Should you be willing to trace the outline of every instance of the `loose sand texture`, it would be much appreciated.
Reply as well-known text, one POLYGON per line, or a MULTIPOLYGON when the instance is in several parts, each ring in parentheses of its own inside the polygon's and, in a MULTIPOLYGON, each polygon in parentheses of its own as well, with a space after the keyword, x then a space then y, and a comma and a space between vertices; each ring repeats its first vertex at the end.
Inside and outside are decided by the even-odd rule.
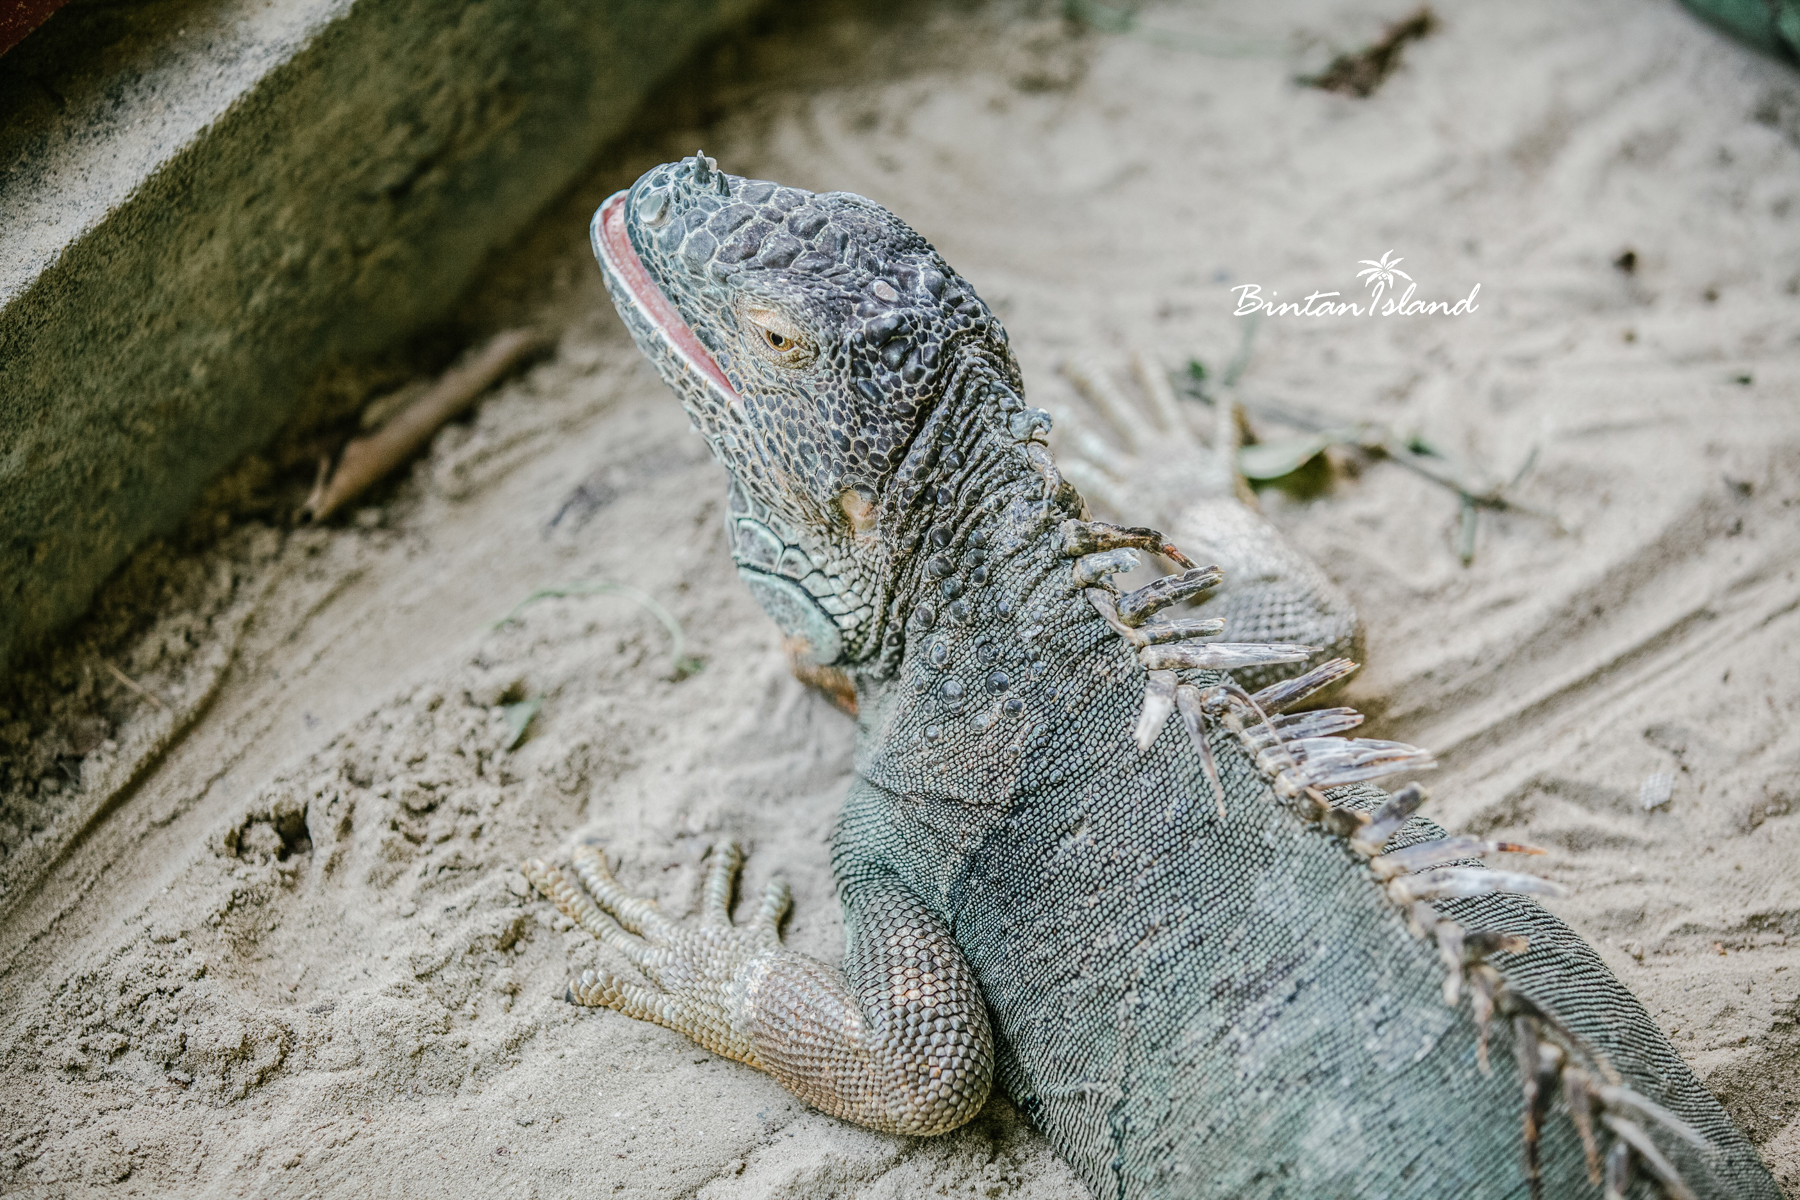
MULTIPOLYGON (((1472 566, 1458 562, 1456 497, 1390 460, 1349 451, 1311 496, 1264 491, 1263 510, 1352 593, 1367 625, 1367 667, 1349 690, 1375 733, 1434 747, 1433 814, 1448 826, 1548 845, 1541 869, 1573 890, 1552 904, 1634 989, 1800 1197, 1800 281, 1800 77, 1722 40, 1666 0, 1439 4, 1440 25, 1367 100, 1293 82, 1404 13, 1394 3, 1300 0, 1283 5, 1160 4, 1140 16, 1169 35, 1103 35, 1043 10, 922 4, 877 18, 827 6, 722 54, 646 114, 657 133, 617 152, 466 301, 465 336, 527 320, 555 333, 558 349, 442 433, 413 469, 339 524, 291 531, 284 521, 309 482, 304 439, 243 467, 184 536, 140 553, 89 620, 0 700, 0 1190, 16 1195, 1079 1196, 1080 1184, 1002 1099, 964 1131, 922 1142, 877 1135, 813 1114, 767 1078, 656 1027, 564 1002, 565 980, 606 953, 529 893, 517 863, 602 838, 627 884, 692 912, 705 848, 729 834, 751 847, 746 888, 784 871, 797 896, 789 943, 832 961, 842 953, 826 840, 851 769, 852 723, 787 675, 775 631, 735 579, 721 533, 723 475, 622 332, 585 247, 585 213, 649 164, 703 147, 732 172, 875 197, 927 235, 1003 316, 1038 404, 1074 411, 1058 362, 1084 356, 1122 374, 1133 348, 1219 370, 1243 340, 1232 287, 1365 297, 1359 262, 1393 251, 1426 300, 1480 294, 1467 317, 1270 317, 1260 323, 1240 386, 1244 400, 1383 424, 1507 480, 1530 513, 1482 514, 1472 566), (607 581, 638 587, 680 621, 699 671, 678 671, 656 615, 619 593, 545 598, 494 624, 536 588, 607 581), (1674 777, 1669 801, 1646 810, 1639 788, 1660 772, 1674 777)), ((1181 526, 1181 495, 1145 465, 1118 505, 1181 526)), ((334 392, 341 411, 396 381, 372 370, 334 392)), ((1253 416, 1268 440, 1293 431, 1253 416)))

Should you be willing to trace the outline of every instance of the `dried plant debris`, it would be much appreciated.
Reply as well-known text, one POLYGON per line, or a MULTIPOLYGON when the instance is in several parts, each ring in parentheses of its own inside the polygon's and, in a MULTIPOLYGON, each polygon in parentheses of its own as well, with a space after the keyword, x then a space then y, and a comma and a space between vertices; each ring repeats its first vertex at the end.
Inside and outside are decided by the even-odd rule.
POLYGON ((1422 39, 1439 28, 1438 19, 1428 6, 1423 6, 1410 16, 1389 27, 1380 39, 1362 50, 1338 55, 1322 73, 1299 80, 1305 85, 1360 98, 1370 97, 1400 65, 1404 46, 1411 41, 1422 39))
POLYGON ((323 465, 314 492, 305 505, 305 515, 314 520, 323 520, 420 450, 436 431, 471 405, 479 396, 517 366, 548 348, 543 335, 530 330, 512 330, 497 335, 465 364, 446 372, 436 385, 416 392, 406 389, 371 405, 371 417, 376 410, 392 411, 374 432, 349 442, 334 469, 323 465))
POLYGON ((1236 463, 1238 472, 1253 483, 1294 484, 1333 447, 1347 447, 1390 460, 1455 493, 1459 507, 1454 549, 1464 566, 1473 563, 1480 511, 1511 512, 1538 518, 1559 534, 1567 532, 1564 523, 1553 513, 1523 505, 1510 496, 1535 467, 1540 448, 1534 446, 1512 476, 1504 481, 1478 465, 1462 462, 1417 433, 1407 435, 1379 422, 1362 421, 1346 424, 1294 405, 1245 398, 1236 387, 1248 364, 1256 332, 1255 322, 1246 324, 1240 346, 1227 367, 1215 377, 1199 359, 1190 359, 1184 370, 1168 376, 1176 394, 1211 405, 1226 403, 1236 408, 1240 422, 1253 415, 1296 432, 1271 438, 1243 437, 1236 463))

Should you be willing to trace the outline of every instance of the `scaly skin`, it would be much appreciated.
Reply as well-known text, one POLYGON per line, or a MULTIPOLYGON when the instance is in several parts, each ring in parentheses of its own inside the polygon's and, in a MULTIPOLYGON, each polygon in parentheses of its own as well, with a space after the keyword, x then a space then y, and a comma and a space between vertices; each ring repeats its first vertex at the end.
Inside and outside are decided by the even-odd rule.
POLYGON ((699 923, 674 922, 620 890, 591 848, 575 864, 587 890, 540 861, 526 867, 541 891, 645 972, 649 985, 588 973, 570 996, 659 1022, 771 1074, 822 1111, 895 1133, 942 1132, 977 1112, 995 1077, 1100 1197, 1490 1197, 1619 1193, 1775 1198, 1774 1181, 1640 1006, 1578 937, 1521 893, 1555 891, 1540 879, 1479 865, 1480 856, 1529 848, 1454 838, 1416 815, 1416 787, 1388 796, 1365 781, 1430 763, 1412 746, 1336 737, 1361 719, 1343 708, 1276 717, 1348 670, 1338 659, 1249 695, 1224 670, 1265 670, 1309 656, 1260 639, 1297 630, 1340 641, 1348 614, 1311 576, 1283 583, 1285 554, 1242 545, 1267 600, 1236 605, 1229 646, 1173 605, 1218 583, 1204 568, 1123 596, 1110 583, 1140 548, 1191 566, 1159 533, 1094 524, 1045 447, 1048 417, 1029 407, 1001 325, 923 239, 873 202, 730 177, 701 156, 654 169, 595 215, 595 246, 618 309, 730 474, 729 531, 739 570, 790 642, 856 687, 859 770, 833 844, 848 947, 841 972, 779 946, 780 892, 740 929, 725 914, 737 851, 720 849, 699 923))

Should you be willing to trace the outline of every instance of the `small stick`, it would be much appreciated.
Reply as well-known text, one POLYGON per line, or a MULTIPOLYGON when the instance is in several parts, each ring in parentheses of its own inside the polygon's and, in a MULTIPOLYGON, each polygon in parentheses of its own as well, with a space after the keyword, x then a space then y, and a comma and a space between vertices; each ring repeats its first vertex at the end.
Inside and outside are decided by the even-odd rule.
POLYGON ((109 660, 102 660, 102 665, 122 684, 151 703, 159 710, 167 710, 167 705, 159 697, 132 679, 120 668, 109 660))
POLYGON ((345 448, 334 472, 317 484, 302 511, 302 518, 321 521, 409 458, 444 424, 455 417, 519 362, 544 347, 543 335, 531 330, 513 330, 496 335, 469 364, 448 370, 433 387, 371 435, 352 440, 345 448))

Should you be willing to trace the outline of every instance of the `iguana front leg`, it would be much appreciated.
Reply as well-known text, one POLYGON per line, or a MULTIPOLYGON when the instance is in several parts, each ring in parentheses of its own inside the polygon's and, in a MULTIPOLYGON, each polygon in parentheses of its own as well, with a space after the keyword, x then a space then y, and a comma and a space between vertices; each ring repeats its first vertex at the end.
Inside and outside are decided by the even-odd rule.
POLYGON ((993 1078, 993 1040, 975 976, 943 921, 893 876, 861 880, 843 887, 850 975, 782 946, 778 926, 790 903, 787 885, 771 882, 753 919, 739 927, 730 922, 730 898, 743 858, 737 845, 716 846, 698 921, 670 920, 653 901, 629 895, 610 873, 598 848, 583 845, 573 856, 576 879, 537 858, 522 868, 535 887, 593 936, 622 953, 650 982, 646 984, 590 969, 570 988, 569 999, 661 1024, 718 1053, 765 1071, 804 1100, 826 1113, 886 1132, 920 1136, 945 1132, 970 1120, 986 1100, 993 1078))

